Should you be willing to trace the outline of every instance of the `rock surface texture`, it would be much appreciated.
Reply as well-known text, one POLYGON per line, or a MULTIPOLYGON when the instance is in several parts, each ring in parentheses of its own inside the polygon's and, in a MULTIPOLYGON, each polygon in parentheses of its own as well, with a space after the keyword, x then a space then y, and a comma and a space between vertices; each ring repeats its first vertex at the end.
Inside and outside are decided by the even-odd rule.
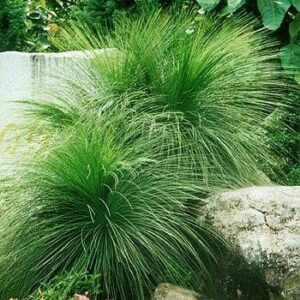
POLYGON ((239 250, 248 263, 257 265, 269 287, 271 291, 277 291, 277 295, 272 299, 287 299, 300 300, 300 186, 292 187, 286 187, 276 186, 274 187, 256 187, 246 188, 234 191, 222 193, 209 199, 208 204, 201 208, 199 212, 201 219, 209 220, 218 230, 235 248, 239 250))
POLYGON ((161 283, 156 289, 153 298, 153 300, 202 300, 205 298, 203 298, 197 293, 193 291, 188 290, 168 283, 161 283))

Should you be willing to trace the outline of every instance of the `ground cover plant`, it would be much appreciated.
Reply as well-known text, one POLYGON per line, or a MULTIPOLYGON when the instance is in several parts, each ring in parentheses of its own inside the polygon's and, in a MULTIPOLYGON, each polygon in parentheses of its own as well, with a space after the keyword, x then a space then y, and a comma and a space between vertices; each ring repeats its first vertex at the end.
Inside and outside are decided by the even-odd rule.
POLYGON ((59 275, 54 278, 49 282, 41 285, 37 291, 33 294, 29 296, 26 300, 74 300, 75 296, 79 300, 80 300, 79 296, 87 296, 83 300, 87 300, 95 297, 101 293, 101 288, 98 283, 99 275, 95 275, 87 274, 83 272, 74 273, 66 273, 59 275))
POLYGON ((61 84, 43 91, 41 100, 24 102, 29 119, 28 130, 32 128, 32 122, 41 121, 50 138, 46 149, 23 157, 16 170, 15 177, 5 181, 6 189, 1 191, 0 248, 0 293, 4 298, 15 297, 23 298, 37 292, 40 284, 51 284, 57 275, 65 272, 95 275, 103 293, 97 299, 145 299, 159 282, 166 281, 204 291, 210 280, 210 268, 215 260, 218 242, 222 240, 208 225, 195 220, 194 213, 206 196, 218 189, 255 184, 263 184, 269 181, 261 171, 261 161, 270 172, 277 159, 265 143, 264 128, 265 117, 277 108, 284 109, 290 104, 285 88, 294 88, 288 81, 278 62, 277 44, 261 29, 255 30, 257 23, 250 17, 244 15, 234 19, 203 17, 195 23, 194 16, 185 11, 172 15, 161 11, 148 13, 135 17, 120 14, 115 20, 114 30, 109 32, 79 24, 69 26, 53 41, 57 47, 63 50, 75 49, 90 50, 89 59, 80 63, 73 63, 72 69, 60 78, 61 84), (98 52, 98 48, 114 48, 98 52))

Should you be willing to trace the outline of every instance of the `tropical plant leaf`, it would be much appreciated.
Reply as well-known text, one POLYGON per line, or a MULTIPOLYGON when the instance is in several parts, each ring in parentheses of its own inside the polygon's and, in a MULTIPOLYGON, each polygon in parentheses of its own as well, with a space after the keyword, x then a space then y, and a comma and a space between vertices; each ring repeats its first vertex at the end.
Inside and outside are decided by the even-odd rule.
POLYGON ((283 48, 281 55, 281 59, 282 65, 289 74, 299 83, 300 79, 300 45, 296 44, 291 44, 283 48))
POLYGON ((215 8, 220 2, 220 0, 197 0, 197 1, 201 6, 203 9, 207 10, 211 10, 215 8))
POLYGON ((281 55, 282 63, 283 67, 288 70, 295 70, 300 69, 300 45, 295 44, 291 44, 285 47, 284 47, 281 55))
POLYGON ((289 0, 257 0, 258 7, 260 12, 262 16, 264 26, 269 29, 271 30, 275 30, 279 28, 283 20, 285 15, 289 8, 290 8, 291 4, 289 0))
POLYGON ((296 43, 299 41, 300 41, 300 14, 297 14, 294 19, 289 25, 289 29, 290 41, 291 44, 296 43))
POLYGON ((292 5, 300 12, 300 0, 291 0, 292 5))
POLYGON ((234 12, 241 7, 246 3, 246 0, 228 0, 227 3, 227 9, 226 9, 228 13, 232 13, 234 12))

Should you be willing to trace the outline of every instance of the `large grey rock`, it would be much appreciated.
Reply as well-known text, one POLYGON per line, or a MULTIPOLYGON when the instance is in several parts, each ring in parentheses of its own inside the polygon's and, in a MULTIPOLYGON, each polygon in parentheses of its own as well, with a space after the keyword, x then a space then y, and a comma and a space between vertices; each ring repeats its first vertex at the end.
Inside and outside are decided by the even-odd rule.
POLYGON ((204 299, 197 293, 196 292, 185 289, 178 286, 167 283, 161 283, 156 289, 153 298, 153 300, 200 300, 204 299))
POLYGON ((249 264, 254 264, 258 266, 271 290, 276 290, 280 291, 277 299, 300 299, 300 186, 294 187, 287 187, 276 186, 272 187, 256 187, 246 188, 234 191, 222 193, 209 199, 207 205, 201 207, 199 213, 201 219, 209 220, 218 230, 243 256, 249 264))

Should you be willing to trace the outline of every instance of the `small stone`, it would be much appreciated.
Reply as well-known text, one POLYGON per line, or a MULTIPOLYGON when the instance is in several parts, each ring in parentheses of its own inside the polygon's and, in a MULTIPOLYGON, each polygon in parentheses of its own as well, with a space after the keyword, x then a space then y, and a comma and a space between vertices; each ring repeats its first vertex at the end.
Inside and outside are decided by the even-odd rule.
POLYGON ((161 283, 156 289, 154 295, 153 300, 205 300, 199 294, 193 291, 185 289, 181 287, 167 283, 161 283))
POLYGON ((79 294, 75 294, 74 296, 74 300, 90 300, 89 295, 89 293, 87 292, 83 295, 79 294))

